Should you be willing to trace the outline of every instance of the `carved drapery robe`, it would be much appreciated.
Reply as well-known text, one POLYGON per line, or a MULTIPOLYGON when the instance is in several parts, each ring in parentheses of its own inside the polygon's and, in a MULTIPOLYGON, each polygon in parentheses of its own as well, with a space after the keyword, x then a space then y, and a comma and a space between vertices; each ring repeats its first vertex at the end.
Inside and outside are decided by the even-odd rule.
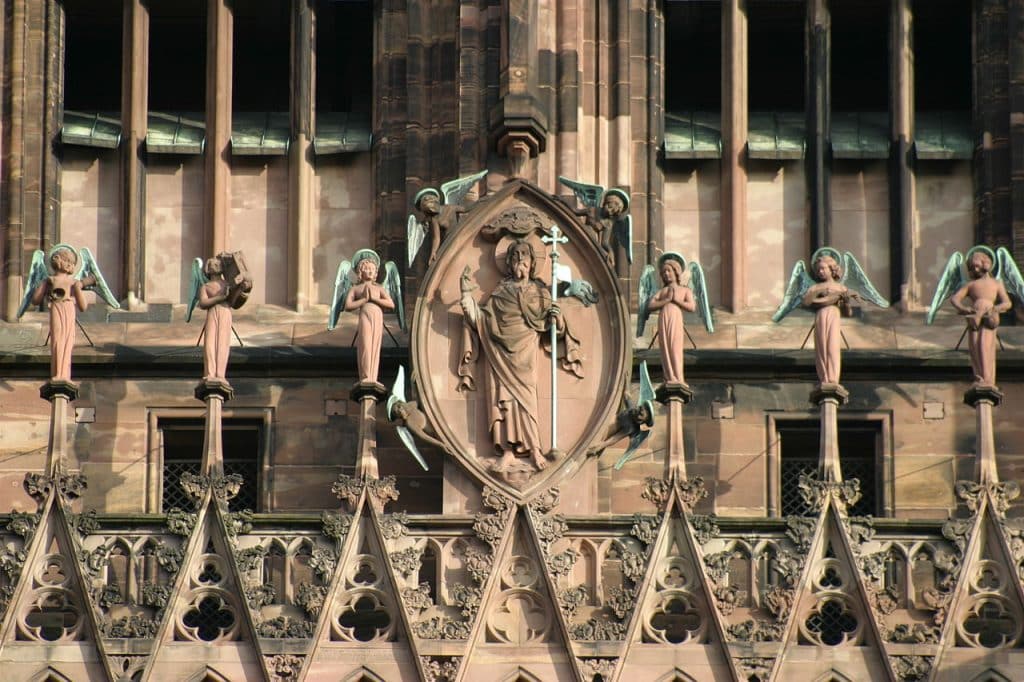
MULTIPOLYGON (((508 278, 499 284, 486 302, 478 305, 467 293, 462 296, 462 303, 466 316, 459 370, 459 390, 476 390, 475 363, 482 354, 485 362, 484 381, 488 411, 488 423, 494 449, 499 454, 508 451, 523 454, 542 449, 539 436, 537 383, 538 369, 543 357, 538 352, 538 344, 550 353, 549 319, 547 313, 552 303, 550 293, 543 283, 534 279, 521 285, 508 278)), ((580 342, 571 332, 567 323, 561 334, 559 357, 561 367, 579 377, 583 376, 580 342)))

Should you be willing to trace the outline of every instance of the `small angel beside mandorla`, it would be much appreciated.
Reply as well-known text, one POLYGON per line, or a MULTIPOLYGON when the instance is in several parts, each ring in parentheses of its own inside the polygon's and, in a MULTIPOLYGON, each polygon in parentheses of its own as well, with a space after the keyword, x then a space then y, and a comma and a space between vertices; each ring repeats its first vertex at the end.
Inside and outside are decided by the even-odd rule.
POLYGON ((406 322, 401 287, 401 278, 397 265, 391 260, 384 264, 385 278, 383 284, 376 283, 381 262, 380 256, 371 249, 360 249, 353 257, 352 261, 343 260, 337 270, 334 293, 328 323, 328 330, 335 329, 341 313, 346 311, 359 313, 356 341, 358 377, 360 382, 378 383, 380 351, 385 325, 383 316, 385 311, 396 311, 400 328, 406 330, 406 322), (352 280, 353 273, 358 277, 358 283, 352 280))
POLYGON ((629 213, 630 199, 629 195, 625 190, 615 187, 607 189, 601 185, 586 183, 559 176, 558 181, 571 190, 585 210, 585 222, 593 232, 593 237, 610 265, 617 266, 617 247, 623 251, 628 264, 633 264, 633 228, 632 217, 629 213))
POLYGON ((430 445, 437 447, 447 454, 452 454, 451 449, 439 439, 431 428, 423 411, 419 409, 417 401, 407 401, 405 393, 405 367, 400 365, 397 376, 386 404, 388 418, 394 425, 401 441, 425 471, 429 470, 426 461, 416 446, 414 435, 430 445))
POLYGON ((587 449, 587 456, 600 456, 605 449, 628 437, 629 441, 627 448, 613 467, 618 471, 634 457, 637 450, 649 437, 654 427, 655 419, 654 403, 655 395, 646 360, 640 365, 640 387, 638 399, 634 402, 626 390, 623 394, 623 408, 616 416, 616 421, 609 429, 606 437, 600 442, 587 449))
POLYGON ((119 303, 113 295, 89 249, 84 247, 78 250, 67 244, 56 244, 46 255, 42 250, 35 251, 24 293, 17 314, 19 320, 29 306, 48 303, 50 323, 49 337, 51 357, 50 373, 52 382, 71 382, 71 362, 76 333, 77 311, 86 311, 88 304, 83 291, 94 291, 112 308, 119 309, 119 303))
POLYGON ((938 311, 947 300, 964 318, 974 387, 996 388, 996 356, 997 333, 1001 314, 1012 308, 1011 295, 1024 302, 1024 283, 1018 266, 1009 251, 1003 247, 993 250, 985 245, 977 245, 968 250, 966 256, 955 251, 948 260, 926 317, 926 323, 931 325, 938 311), (967 299, 971 305, 964 304, 967 299))
POLYGON ((657 266, 647 265, 639 282, 639 304, 636 335, 639 339, 643 334, 650 314, 657 311, 659 315, 657 336, 660 340, 664 383, 670 386, 677 385, 686 386, 684 378, 684 351, 686 336, 684 321, 684 312, 697 312, 709 334, 714 331, 713 315, 707 292, 705 276, 702 267, 695 260, 688 264, 680 254, 673 252, 666 252, 658 259, 657 266), (659 275, 661 280, 661 286, 656 282, 659 275))
POLYGON ((442 242, 447 233, 456 226, 460 215, 468 210, 462 203, 472 188, 487 175, 488 171, 484 171, 460 177, 442 184, 440 190, 430 187, 421 190, 414 196, 413 205, 422 215, 422 220, 414 214, 409 215, 407 221, 407 266, 411 268, 421 247, 429 233, 431 241, 428 263, 433 263, 442 242))
POLYGON ((832 388, 840 386, 841 372, 841 316, 850 316, 853 302, 867 301, 881 308, 888 308, 890 304, 874 287, 855 257, 849 251, 840 255, 839 251, 830 247, 823 247, 812 253, 810 273, 803 260, 798 261, 794 267, 782 302, 772 318, 773 322, 779 322, 798 307, 802 306, 815 311, 814 331, 816 370, 820 388, 832 388))

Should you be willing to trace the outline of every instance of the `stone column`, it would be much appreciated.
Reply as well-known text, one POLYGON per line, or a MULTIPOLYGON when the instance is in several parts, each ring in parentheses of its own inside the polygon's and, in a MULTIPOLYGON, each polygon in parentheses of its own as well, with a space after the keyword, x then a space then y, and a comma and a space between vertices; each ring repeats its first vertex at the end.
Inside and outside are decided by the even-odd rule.
POLYGON ((830 199, 830 167, 831 163, 830 144, 830 14, 826 0, 807 0, 807 13, 805 58, 806 64, 805 88, 806 96, 806 150, 805 165, 812 251, 830 243, 831 204, 830 199))
POLYGON ((744 309, 746 297, 746 201, 747 180, 746 163, 746 143, 748 135, 747 96, 747 19, 744 0, 725 0, 722 4, 722 109, 721 120, 722 130, 721 197, 722 287, 724 304, 734 313, 744 309))
POLYGON ((893 0, 890 21, 890 53, 893 57, 890 66, 890 207, 891 295, 892 300, 900 299, 904 310, 920 307, 915 258, 917 229, 914 169, 911 162, 911 147, 914 137, 914 83, 912 37, 913 31, 911 0, 893 0))
POLYGON ((208 379, 200 382, 195 389, 195 397, 206 404, 204 441, 201 465, 201 475, 205 476, 220 477, 224 476, 222 437, 222 426, 223 404, 233 397, 233 389, 227 381, 222 379, 208 379))
POLYGON ((995 387, 972 386, 964 395, 964 402, 974 408, 976 413, 976 439, 975 480, 981 484, 996 483, 999 481, 996 464, 993 423, 993 408, 1002 402, 1003 394, 995 387))
POLYGON ((363 381, 355 384, 351 390, 350 395, 360 405, 357 454, 355 466, 355 479, 376 479, 380 477, 376 452, 377 448, 377 425, 376 409, 379 402, 385 399, 388 393, 386 387, 379 382, 363 381))
POLYGON ((291 138, 289 153, 290 192, 289 201, 289 213, 290 257, 293 263, 291 289, 295 310, 302 313, 310 304, 310 284, 312 280, 312 251, 311 247, 312 217, 312 186, 314 178, 314 169, 312 161, 312 142, 315 132, 314 82, 315 78, 315 41, 313 13, 309 0, 300 0, 294 4, 292 13, 291 138))
POLYGON ((668 408, 666 463, 665 479, 672 481, 682 481, 687 480, 685 461, 685 448, 683 422, 683 407, 692 400, 694 393, 687 384, 676 383, 661 385, 656 392, 656 399, 668 408))
POLYGON ((65 468, 68 452, 67 432, 69 404, 78 398, 79 392, 79 385, 75 382, 64 380, 49 381, 40 387, 40 397, 51 403, 51 412, 45 472, 47 477, 56 477, 65 468))
POLYGON ((813 390, 810 396, 810 401, 820 407, 820 431, 818 476, 822 481, 838 482, 842 481, 839 446, 838 441, 838 407, 847 403, 849 398, 849 393, 839 383, 819 386, 813 390))
POLYGON ((976 0, 973 4, 973 34, 972 38, 973 92, 972 117, 975 143, 974 162, 975 242, 992 246, 1008 246, 1012 245, 1011 172, 1010 129, 1011 123, 1010 89, 1007 82, 1009 22, 1007 0, 976 0))
POLYGON ((124 61, 122 75, 122 125, 124 133, 124 143, 121 169, 122 185, 121 217, 124 240, 124 288, 130 309, 143 297, 143 244, 145 167, 143 161, 143 147, 147 133, 148 87, 148 43, 149 21, 148 5, 140 0, 131 0, 124 5, 123 26, 124 61))
POLYGON ((205 227, 209 253, 216 254, 226 250, 230 207, 230 142, 232 122, 232 68, 233 18, 228 0, 208 0, 207 10, 206 141, 205 147, 206 165, 204 204, 205 214, 205 227))

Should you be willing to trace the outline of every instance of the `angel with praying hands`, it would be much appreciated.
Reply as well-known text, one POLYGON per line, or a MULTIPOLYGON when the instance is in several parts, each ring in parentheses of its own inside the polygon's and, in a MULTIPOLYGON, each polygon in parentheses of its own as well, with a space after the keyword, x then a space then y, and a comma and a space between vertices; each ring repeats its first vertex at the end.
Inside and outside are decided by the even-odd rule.
POLYGON ((585 183, 558 176, 559 182, 570 189, 586 210, 586 223, 594 232, 594 237, 610 265, 616 266, 617 257, 614 247, 621 246, 630 265, 633 261, 632 236, 633 232, 632 217, 629 213, 630 197, 626 191, 615 187, 607 189, 601 185, 585 183))
POLYGON ((853 302, 867 301, 882 308, 889 308, 889 302, 878 293, 853 255, 849 251, 842 254, 830 247, 822 247, 812 254, 810 275, 804 262, 798 261, 793 270, 782 302, 771 319, 777 323, 800 305, 815 311, 814 331, 817 375, 821 387, 830 388, 839 386, 841 370, 841 316, 850 316, 853 302))
POLYGON ((1000 247, 995 252, 987 246, 979 245, 970 249, 965 256, 956 251, 948 260, 926 318, 926 323, 930 325, 942 304, 948 299, 952 305, 965 319, 969 354, 976 387, 995 388, 996 367, 995 358, 997 337, 996 333, 1000 320, 1000 314, 1012 308, 1011 294, 1024 301, 1024 280, 1014 259, 1006 248, 1000 247))
POLYGON ((202 334, 204 339, 204 381, 226 381, 226 371, 229 357, 233 318, 233 309, 238 309, 246 302, 253 287, 253 281, 248 272, 242 251, 221 253, 204 261, 200 258, 195 258, 192 265, 191 294, 186 319, 189 323, 196 305, 207 312, 202 334))
POLYGON ((429 187, 421 190, 414 196, 413 205, 422 215, 422 220, 414 214, 410 214, 407 221, 407 266, 412 266, 428 232, 431 238, 431 247, 428 263, 433 263, 445 234, 457 224, 458 216, 468 210, 462 204, 472 187, 485 177, 488 171, 484 171, 454 179, 441 185, 440 190, 429 187))
POLYGON ((49 335, 51 355, 51 381, 71 382, 71 362, 76 333, 77 312, 86 310, 88 303, 83 291, 95 291, 111 308, 119 308, 119 304, 107 285, 97 263, 87 247, 77 251, 70 245, 61 243, 54 246, 47 255, 41 250, 35 250, 17 318, 21 317, 30 305, 48 304, 50 321, 49 335))
POLYGON ((684 324, 684 312, 697 312, 709 333, 715 331, 703 268, 695 261, 688 264, 680 254, 666 251, 657 261, 657 267, 647 264, 640 279, 639 288, 640 307, 638 312, 636 337, 642 336, 651 312, 657 311, 659 315, 657 336, 660 340, 664 381, 666 385, 686 385, 684 379, 684 348, 686 336, 684 324), (661 286, 657 283, 655 270, 660 274, 661 286))
POLYGON ((380 256, 372 249, 360 249, 353 257, 352 261, 343 260, 337 271, 334 294, 328 322, 328 330, 334 329, 342 311, 359 313, 356 342, 359 383, 367 382, 378 383, 379 361, 384 329, 384 312, 397 311, 400 329, 406 329, 405 315, 401 289, 401 277, 396 264, 391 260, 384 264, 385 278, 383 284, 376 282, 381 262, 380 256), (354 271, 358 281, 353 283, 352 276, 354 271))

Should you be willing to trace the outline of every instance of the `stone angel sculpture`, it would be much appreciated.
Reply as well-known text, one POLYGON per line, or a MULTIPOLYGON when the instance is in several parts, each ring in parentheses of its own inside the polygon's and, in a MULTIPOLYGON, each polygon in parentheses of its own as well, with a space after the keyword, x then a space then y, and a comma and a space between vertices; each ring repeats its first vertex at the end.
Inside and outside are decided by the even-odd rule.
POLYGON ((842 254, 830 247, 822 247, 812 254, 810 273, 803 261, 798 261, 794 267, 782 302, 771 319, 777 323, 801 305, 815 311, 814 332, 817 376, 821 386, 826 388, 839 387, 841 370, 841 315, 851 315, 853 301, 867 301, 881 308, 889 308, 889 302, 879 294, 854 256, 849 251, 842 254))
POLYGON ((391 260, 384 264, 385 277, 382 285, 377 282, 381 261, 380 256, 372 249, 361 249, 355 253, 351 262, 343 260, 339 266, 336 276, 334 294, 328 322, 328 330, 334 329, 342 311, 359 313, 356 341, 358 377, 360 382, 378 383, 380 350, 385 326, 383 316, 384 312, 396 311, 400 328, 407 329, 401 287, 401 278, 397 265, 391 260), (355 283, 352 278, 354 272, 356 279, 355 283))
POLYGON ((76 333, 77 312, 86 310, 88 304, 83 291, 94 291, 112 308, 119 309, 119 304, 109 288, 90 250, 84 247, 78 250, 67 244, 60 243, 53 247, 48 254, 39 249, 34 252, 24 293, 17 314, 18 319, 24 314, 29 306, 47 303, 50 323, 49 338, 51 356, 50 375, 53 382, 71 382, 71 362, 76 333))
POLYGON ((207 312, 202 335, 204 339, 204 381, 226 381, 226 372, 230 351, 233 317, 233 310, 244 306, 253 287, 253 280, 249 274, 242 251, 221 253, 204 261, 200 257, 192 261, 191 293, 185 321, 190 322, 196 305, 207 312))
POLYGON ((1009 251, 1002 247, 994 251, 982 244, 969 249, 966 256, 957 251, 949 258, 926 317, 926 324, 932 324, 939 309, 948 299, 952 305, 965 319, 968 348, 975 386, 995 388, 996 375, 995 358, 999 315, 1012 307, 1011 294, 1019 300, 1024 300, 1024 282, 1019 268, 1009 251))
POLYGON ((628 447, 613 467, 618 471, 634 457, 637 450, 649 437, 655 421, 654 401, 655 393, 650 377, 646 360, 640 365, 640 388, 637 401, 633 401, 626 392, 623 396, 623 409, 617 414, 615 423, 611 426, 605 439, 589 448, 586 453, 590 456, 598 456, 606 449, 624 438, 629 438, 628 447))
POLYGON ((572 190, 579 201, 587 210, 587 224, 594 230, 596 241, 610 264, 614 266, 616 262, 614 250, 616 244, 624 250, 628 263, 633 263, 632 236, 633 232, 632 217, 629 213, 630 198, 627 192, 619 188, 606 189, 600 185, 584 183, 559 176, 559 182, 572 190))
POLYGON ((657 268, 651 264, 646 266, 639 282, 639 298, 640 304, 637 321, 637 337, 642 336, 651 312, 659 311, 658 334, 660 342, 664 380, 665 385, 684 385, 684 348, 686 336, 684 324, 684 312, 697 312, 709 333, 715 331, 704 272, 699 263, 693 261, 688 264, 680 254, 666 251, 657 261, 657 268), (655 273, 656 268, 662 284, 658 285, 655 273))
POLYGON ((434 188, 424 188, 414 196, 413 207, 423 215, 422 220, 414 214, 410 214, 407 221, 407 266, 412 267, 418 252, 429 233, 431 238, 431 245, 428 263, 432 263, 436 258, 437 252, 446 233, 456 225, 460 214, 468 211, 462 204, 470 189, 487 175, 487 170, 455 179, 441 185, 440 191, 434 188))
POLYGON ((397 376, 386 404, 388 418, 394 425, 401 441, 425 471, 430 470, 424 458, 417 448, 414 436, 429 444, 439 448, 446 453, 450 453, 449 449, 436 435, 431 429, 427 421, 426 415, 420 410, 416 401, 407 401, 405 394, 405 367, 400 365, 397 376))

